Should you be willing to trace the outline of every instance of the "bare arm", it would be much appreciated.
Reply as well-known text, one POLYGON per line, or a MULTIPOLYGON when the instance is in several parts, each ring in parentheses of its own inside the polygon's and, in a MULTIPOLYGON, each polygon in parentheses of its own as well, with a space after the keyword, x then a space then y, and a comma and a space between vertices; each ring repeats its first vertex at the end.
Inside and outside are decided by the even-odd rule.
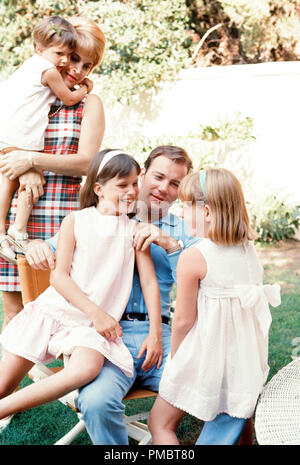
POLYGON ((203 256, 198 250, 193 247, 191 247, 182 252, 178 262, 177 273, 177 284, 176 307, 172 323, 171 352, 171 357, 173 357, 185 337, 193 326, 197 316, 197 299, 199 287, 199 281, 205 277, 206 273, 206 262, 203 256))
POLYGON ((32 167, 29 157, 30 153, 31 155, 34 167, 38 170, 46 170, 61 174, 73 176, 79 176, 86 175, 90 161, 99 150, 103 139, 105 127, 105 119, 103 105, 101 99, 97 96, 93 94, 89 94, 84 105, 83 116, 81 125, 79 142, 77 154, 59 156, 45 153, 22 151, 23 150, 13 151, 0 157, 0 171, 12 180, 31 169, 32 167))
POLYGON ((109 340, 115 340, 118 336, 122 337, 122 330, 118 322, 88 298, 84 291, 80 289, 70 276, 70 272, 75 245, 74 228, 74 214, 69 214, 62 222, 59 234, 56 255, 56 268, 51 272, 50 281, 57 291, 67 300, 89 316, 93 322, 96 329, 102 336, 109 340))
POLYGON ((88 93, 88 89, 85 84, 81 85, 79 89, 73 91, 68 88, 64 82, 62 76, 56 68, 51 68, 43 72, 41 81, 43 85, 47 85, 60 100, 67 106, 71 106, 81 101, 84 96, 88 93))
POLYGON ((142 368, 145 372, 157 363, 157 368, 160 367, 162 360, 162 338, 161 313, 160 292, 149 247, 144 252, 136 251, 136 263, 138 268, 142 292, 145 300, 149 318, 149 333, 141 347, 138 354, 139 359, 146 350, 146 357, 143 363, 142 368))

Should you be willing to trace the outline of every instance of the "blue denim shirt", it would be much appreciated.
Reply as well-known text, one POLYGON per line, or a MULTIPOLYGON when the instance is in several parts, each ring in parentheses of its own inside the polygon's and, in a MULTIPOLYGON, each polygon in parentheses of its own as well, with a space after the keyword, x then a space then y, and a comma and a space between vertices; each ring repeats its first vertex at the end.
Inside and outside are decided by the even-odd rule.
MULTIPOLYGON (((168 317, 170 316, 171 299, 170 295, 173 285, 176 280, 176 272, 177 262, 181 251, 177 251, 168 255, 165 250, 152 242, 151 247, 151 254, 160 290, 162 315, 168 317)), ((171 214, 167 215, 151 223, 160 228, 165 233, 179 240, 183 240, 184 249, 199 241, 199 239, 189 235, 188 226, 182 219, 175 215, 171 214)), ((134 270, 132 289, 125 313, 131 312, 148 314, 141 288, 138 272, 135 265, 134 270)), ((54 250, 56 249, 57 241, 57 234, 46 241, 54 250)))

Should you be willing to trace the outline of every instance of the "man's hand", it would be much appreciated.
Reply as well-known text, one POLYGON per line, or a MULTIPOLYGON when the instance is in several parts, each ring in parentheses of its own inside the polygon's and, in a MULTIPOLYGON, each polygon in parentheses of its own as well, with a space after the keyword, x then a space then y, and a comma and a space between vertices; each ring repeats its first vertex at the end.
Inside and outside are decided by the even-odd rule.
POLYGON ((49 270, 47 269, 53 270, 55 267, 55 255, 53 251, 49 245, 44 241, 40 239, 36 239, 29 242, 27 248, 26 257, 28 262, 34 269, 39 270, 49 270))
POLYGON ((161 366, 163 354, 162 342, 161 338, 161 334, 155 334, 150 332, 142 344, 138 353, 137 358, 141 358, 144 352, 146 351, 146 356, 142 366, 142 370, 146 371, 150 370, 157 363, 157 370, 161 366))
POLYGON ((175 245, 177 245, 177 241, 173 237, 166 234, 160 229, 154 225, 150 223, 137 223, 133 236, 133 244, 136 250, 144 251, 153 243, 157 244, 166 250, 169 249, 175 245))

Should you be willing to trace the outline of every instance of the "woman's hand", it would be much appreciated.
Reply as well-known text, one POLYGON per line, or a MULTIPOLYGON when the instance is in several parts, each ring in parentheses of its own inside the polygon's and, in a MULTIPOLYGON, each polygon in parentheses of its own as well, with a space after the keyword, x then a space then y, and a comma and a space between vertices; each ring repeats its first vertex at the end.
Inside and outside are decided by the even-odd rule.
POLYGON ((163 354, 162 341, 161 337, 161 333, 155 333, 150 331, 148 335, 142 344, 139 351, 137 358, 140 358, 146 350, 146 356, 142 366, 143 371, 147 371, 150 369, 156 364, 158 369, 161 366, 163 354))
POLYGON ((21 150, 14 150, 0 157, 0 172, 5 175, 6 175, 8 179, 13 180, 20 176, 32 168, 32 166, 29 157, 29 152, 21 150))
POLYGON ((19 192, 25 190, 26 194, 28 207, 31 208, 33 204, 37 203, 40 197, 43 195, 44 191, 43 186, 46 182, 44 176, 39 172, 34 169, 30 169, 30 170, 23 174, 19 178, 19 192))

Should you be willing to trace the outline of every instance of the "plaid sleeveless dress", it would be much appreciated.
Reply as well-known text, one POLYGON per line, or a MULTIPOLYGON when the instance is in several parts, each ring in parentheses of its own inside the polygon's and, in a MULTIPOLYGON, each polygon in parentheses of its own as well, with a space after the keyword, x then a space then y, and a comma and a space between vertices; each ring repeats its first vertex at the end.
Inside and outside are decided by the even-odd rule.
MULTIPOLYGON (((39 199, 38 203, 34 205, 29 220, 27 229, 30 239, 46 239, 52 236, 58 231, 63 218, 73 210, 78 210, 79 206, 79 193, 82 177, 66 176, 47 171, 43 172, 46 182, 44 186, 44 194, 39 199)), ((45 135, 45 142, 44 153, 60 155, 73 154, 77 154, 81 125, 82 115, 85 99, 73 106, 66 107, 57 99, 51 110, 49 117, 49 123, 45 135)), ((19 280, 17 266, 6 261, 0 257, 0 291, 20 291, 19 280)), ((8 214, 6 227, 13 223, 15 218, 17 203, 17 193, 15 193, 12 200, 11 207, 8 214)))

